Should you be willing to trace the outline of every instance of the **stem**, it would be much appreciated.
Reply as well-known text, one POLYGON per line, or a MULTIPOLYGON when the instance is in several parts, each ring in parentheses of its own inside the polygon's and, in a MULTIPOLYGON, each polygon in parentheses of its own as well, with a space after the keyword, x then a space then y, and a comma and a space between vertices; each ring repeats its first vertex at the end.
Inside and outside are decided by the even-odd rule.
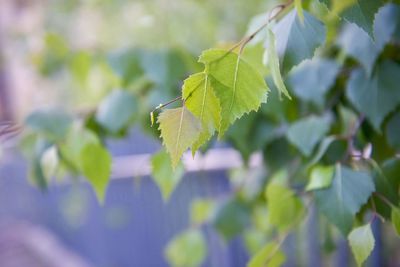
POLYGON ((252 33, 241 40, 239 42, 229 49, 229 52, 231 52, 235 49, 240 46, 239 54, 241 54, 246 44, 247 44, 260 32, 273 20, 277 18, 285 9, 293 3, 293 0, 289 0, 288 2, 284 4, 280 4, 274 7, 270 12, 270 14, 268 20, 252 33), (274 13, 273 12, 274 10, 278 10, 274 13))
POLYGON ((385 197, 385 196, 378 192, 374 192, 373 194, 379 198, 386 204, 390 207, 396 206, 392 203, 391 202, 391 201, 385 197))

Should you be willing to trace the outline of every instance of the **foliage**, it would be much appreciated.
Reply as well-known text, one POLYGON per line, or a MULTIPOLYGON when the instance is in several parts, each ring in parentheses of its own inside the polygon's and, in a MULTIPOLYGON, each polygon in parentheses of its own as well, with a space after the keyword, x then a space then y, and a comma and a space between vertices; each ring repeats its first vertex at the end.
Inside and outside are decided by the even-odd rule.
POLYGON ((207 145, 215 135, 227 141, 241 153, 246 162, 254 151, 263 151, 265 171, 258 178, 249 171, 242 175, 253 179, 234 186, 229 198, 198 200, 192 205, 192 226, 171 241, 166 250, 166 257, 173 266, 200 266, 206 255, 206 242, 200 227, 205 224, 212 225, 227 241, 240 233, 248 240, 253 240, 249 266, 279 266, 286 260, 280 246, 289 233, 296 230, 306 218, 309 207, 315 205, 319 213, 329 220, 329 232, 332 226, 348 239, 357 263, 361 266, 374 248, 374 239, 369 219, 389 218, 398 234, 400 221, 399 202, 400 92, 397 85, 400 72, 400 5, 387 1, 365 0, 344 1, 309 0, 284 3, 252 21, 248 36, 235 45, 219 47, 203 51, 197 61, 191 50, 174 47, 155 51, 137 48, 111 53, 96 62, 88 52, 71 50, 59 36, 52 34, 47 36, 48 55, 37 64, 43 74, 51 75, 65 67, 78 86, 87 86, 91 69, 96 69, 104 80, 105 92, 97 107, 81 116, 75 116, 63 111, 42 110, 33 112, 25 121, 29 129, 23 145, 32 164, 31 177, 38 186, 46 187, 52 172, 44 170, 58 168, 77 176, 83 174, 92 185, 99 199, 104 199, 110 173, 111 157, 103 143, 108 137, 123 137, 134 123, 141 123, 149 134, 161 138, 166 149, 153 156, 152 163, 154 179, 160 188, 164 199, 168 199, 183 175, 183 167, 179 159, 188 148, 194 155, 199 148, 207 149, 207 145), (152 118, 157 117, 157 127, 151 128, 147 116, 152 109, 152 118), (169 109, 165 107, 178 102, 182 105, 169 109), (182 91, 177 89, 183 80, 182 91), (41 163, 48 158, 51 164, 41 163), (365 226, 357 227, 360 222, 365 226))

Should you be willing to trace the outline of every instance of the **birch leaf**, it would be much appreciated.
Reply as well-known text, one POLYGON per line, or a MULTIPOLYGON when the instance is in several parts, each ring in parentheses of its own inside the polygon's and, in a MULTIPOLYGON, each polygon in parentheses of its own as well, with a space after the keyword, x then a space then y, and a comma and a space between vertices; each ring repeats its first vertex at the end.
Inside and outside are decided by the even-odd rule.
POLYGON ((200 134, 201 129, 201 125, 198 119, 191 114, 186 107, 181 107, 174 109, 169 109, 162 112, 158 117, 159 129, 161 132, 161 137, 166 148, 171 157, 173 168, 177 166, 182 155, 198 138, 200 134))

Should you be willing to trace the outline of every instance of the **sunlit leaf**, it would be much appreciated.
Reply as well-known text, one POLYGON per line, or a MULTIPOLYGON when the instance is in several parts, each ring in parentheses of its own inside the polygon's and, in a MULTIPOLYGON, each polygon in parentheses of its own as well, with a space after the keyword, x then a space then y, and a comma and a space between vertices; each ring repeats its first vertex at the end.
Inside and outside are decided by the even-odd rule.
POLYGON ((185 105, 190 112, 200 120, 202 127, 202 131, 198 139, 194 143, 192 147, 192 153, 194 154, 199 147, 206 143, 219 127, 221 119, 221 109, 219 101, 211 84, 208 73, 197 73, 186 79, 182 88, 182 94, 185 101, 185 105))
POLYGON ((222 111, 221 114, 221 120, 219 128, 219 135, 221 136, 233 122, 244 114, 258 109, 262 103, 266 102, 267 94, 269 90, 264 80, 260 74, 237 54, 225 50, 217 49, 211 49, 203 52, 198 61, 206 65, 206 73, 212 77, 211 83, 215 91, 216 96, 219 98, 222 111))
POLYGON ((365 260, 369 257, 373 249, 375 244, 375 240, 372 232, 370 223, 366 225, 353 229, 348 236, 349 243, 356 260, 358 266, 361 266, 365 260))
POLYGON ((180 108, 164 110, 158 117, 159 128, 161 132, 161 136, 164 144, 171 158, 173 169, 177 166, 180 159, 182 155, 188 148, 192 146, 194 142, 198 139, 201 131, 201 125, 198 119, 191 114, 189 110, 185 106, 180 108))

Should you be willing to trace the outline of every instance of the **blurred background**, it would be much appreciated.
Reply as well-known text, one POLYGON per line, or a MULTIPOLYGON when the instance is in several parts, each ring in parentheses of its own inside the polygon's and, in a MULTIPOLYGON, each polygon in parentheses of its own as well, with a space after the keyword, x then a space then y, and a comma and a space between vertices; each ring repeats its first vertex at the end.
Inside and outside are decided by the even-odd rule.
MULTIPOLYGON (((193 164, 186 160, 188 170, 167 201, 156 180, 151 175, 150 157, 161 149, 157 129, 150 127, 149 112, 161 103, 165 103, 179 95, 182 82, 187 76, 202 69, 196 61, 202 50, 218 46, 230 47, 242 38, 248 30, 265 19, 265 13, 281 1, 274 0, 70 0, 0 0, 0 267, 92 267, 150 267, 167 266, 165 247, 172 238, 193 226, 193 221, 201 223, 215 201, 222 204, 213 226, 206 224, 201 228, 207 243, 206 247, 194 248, 193 259, 203 252, 207 255, 202 267, 242 267, 265 240, 259 233, 268 229, 264 207, 256 206, 251 215, 248 206, 235 195, 237 186, 245 189, 239 194, 246 196, 258 194, 266 172, 263 167, 263 155, 258 150, 273 139, 269 133, 273 123, 266 121, 255 131, 251 130, 257 116, 271 116, 274 123, 279 121, 285 112, 296 115, 295 108, 287 107, 286 102, 279 101, 275 89, 270 93, 271 108, 263 109, 261 115, 251 114, 231 129, 225 141, 213 141, 208 154, 198 156, 193 164), (111 178, 104 204, 100 204, 89 184, 69 171, 71 166, 62 166, 54 147, 45 146, 43 150, 41 137, 24 127, 26 118, 39 109, 50 124, 34 121, 52 133, 60 133, 67 123, 92 130, 103 139, 113 158, 111 178), (103 127, 95 116, 98 110, 110 111, 110 105, 115 109, 103 118, 103 127), (254 148, 240 141, 249 138, 254 141, 254 148), (114 98, 124 101, 119 110, 114 98), (246 228, 251 222, 258 229, 246 228), (245 178, 251 176, 253 182, 247 183, 245 178), (135 97, 124 97, 124 91, 135 97), (245 233, 242 237, 236 236, 238 232, 245 233), (121 120, 121 114, 129 114, 121 120), (240 152, 231 148, 233 144, 240 152)), ((299 230, 289 235, 283 246, 286 256, 285 266, 354 266, 346 240, 310 207, 308 218, 299 230)), ((400 254, 395 253, 400 241, 390 238, 392 232, 384 230, 378 219, 373 224, 376 244, 374 252, 369 261, 370 266, 382 266, 383 258, 394 267, 400 260, 400 254), (381 241, 384 237, 388 245, 382 252, 381 241)), ((288 142, 282 137, 269 147, 270 162, 280 166, 286 152, 291 153, 288 142)), ((245 51, 247 59, 260 66, 264 47, 255 45, 245 51)), ((176 248, 184 250, 186 245, 192 247, 189 241, 176 248)))
MULTIPOLYGON (((164 202, 158 188, 149 176, 149 157, 162 147, 154 131, 149 126, 149 111, 159 104, 174 98, 179 94, 182 81, 199 68, 196 62, 201 51, 219 44, 232 44, 245 34, 250 18, 270 8, 276 2, 252 0, 251 4, 240 0, 73 0, 69 1, 43 0, 1 0, 0 5, 0 119, 1 123, 0 172, 0 267, 39 266, 102 266, 106 267, 129 266, 167 266, 163 250, 170 239, 189 225, 191 201, 196 198, 223 197, 230 189, 225 170, 229 166, 216 166, 213 170, 186 174, 168 202, 164 202), (138 111, 134 116, 135 124, 122 133, 117 133, 106 141, 116 163, 104 205, 99 205, 94 193, 87 183, 65 180, 49 183, 46 189, 40 189, 41 183, 32 171, 31 160, 22 155, 29 147, 30 137, 23 128, 23 122, 30 113, 39 110, 62 110, 75 118, 90 114, 111 91, 120 88, 127 89, 143 97, 137 101, 138 111)), ((228 244, 211 229, 205 229, 210 248, 205 266, 244 266, 248 257, 242 243, 235 239, 228 244)), ((240 157, 233 152, 233 164, 241 165, 240 157)))

